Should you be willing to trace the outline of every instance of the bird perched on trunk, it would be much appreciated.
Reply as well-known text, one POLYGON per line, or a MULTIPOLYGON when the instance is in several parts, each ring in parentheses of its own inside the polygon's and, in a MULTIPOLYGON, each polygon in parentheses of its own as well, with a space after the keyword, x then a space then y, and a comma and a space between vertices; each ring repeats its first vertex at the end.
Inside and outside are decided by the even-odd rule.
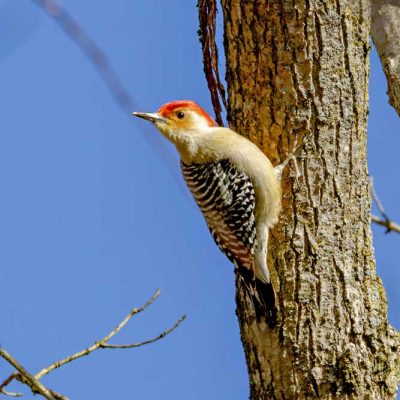
POLYGON ((280 171, 276 171, 269 160, 256 145, 244 137, 227 128, 217 126, 216 122, 198 105, 192 101, 174 101, 164 105, 155 113, 134 112, 133 115, 150 121, 159 129, 164 136, 174 144, 180 155, 183 176, 207 223, 209 229, 217 245, 236 267, 243 278, 252 298, 257 319, 264 317, 271 327, 275 324, 276 316, 275 295, 267 264, 267 247, 269 230, 277 222, 281 204, 281 189, 278 177, 280 171))

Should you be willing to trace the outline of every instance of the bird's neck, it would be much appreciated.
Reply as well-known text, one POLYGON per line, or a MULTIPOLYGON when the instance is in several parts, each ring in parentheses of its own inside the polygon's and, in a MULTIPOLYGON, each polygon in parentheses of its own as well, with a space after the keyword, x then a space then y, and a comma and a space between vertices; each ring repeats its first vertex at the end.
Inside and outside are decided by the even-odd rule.
POLYGON ((200 163, 207 163, 213 161, 213 155, 210 151, 210 144, 212 141, 212 128, 199 130, 195 129, 188 131, 181 132, 177 135, 174 143, 180 155, 181 159, 185 164, 200 163))

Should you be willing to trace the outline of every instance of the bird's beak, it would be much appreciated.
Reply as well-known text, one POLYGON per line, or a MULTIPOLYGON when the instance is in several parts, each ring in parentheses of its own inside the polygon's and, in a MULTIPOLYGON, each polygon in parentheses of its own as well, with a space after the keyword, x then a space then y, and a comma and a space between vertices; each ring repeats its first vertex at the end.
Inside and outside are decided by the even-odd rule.
POLYGON ((158 122, 166 122, 166 119, 157 113, 149 113, 137 112, 133 112, 132 115, 137 117, 145 119, 153 123, 158 122))

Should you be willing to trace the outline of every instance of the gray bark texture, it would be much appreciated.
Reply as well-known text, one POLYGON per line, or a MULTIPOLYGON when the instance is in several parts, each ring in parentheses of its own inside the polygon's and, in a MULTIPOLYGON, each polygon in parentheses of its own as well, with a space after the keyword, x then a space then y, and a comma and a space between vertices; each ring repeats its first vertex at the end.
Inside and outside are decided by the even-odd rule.
POLYGON ((387 78, 389 101, 400 116, 400 0, 371 0, 372 33, 372 37, 380 58, 382 66, 387 78))
POLYGON ((283 161, 297 143, 308 134, 313 134, 298 162, 301 176, 297 179, 291 167, 283 174, 283 208, 278 225, 272 231, 269 244, 269 264, 277 294, 279 310, 278 323, 274 330, 256 321, 245 289, 237 282, 237 311, 250 379, 250 399, 394 399, 399 381, 399 335, 388 323, 385 291, 376 273, 370 226, 370 185, 366 157, 366 129, 368 109, 369 45, 370 23, 369 9, 362 1, 330 0, 221 0, 224 20, 224 41, 226 57, 226 78, 228 86, 228 120, 231 128, 248 137, 262 149, 276 166, 283 161))

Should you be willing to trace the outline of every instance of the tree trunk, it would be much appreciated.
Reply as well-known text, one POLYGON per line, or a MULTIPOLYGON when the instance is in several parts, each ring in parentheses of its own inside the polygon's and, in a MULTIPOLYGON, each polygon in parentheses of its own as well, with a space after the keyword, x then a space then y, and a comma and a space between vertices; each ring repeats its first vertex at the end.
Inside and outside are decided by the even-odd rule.
POLYGON ((237 311, 251 384, 251 399, 394 399, 399 378, 399 334, 388 324, 386 296, 380 280, 376 274, 370 227, 370 187, 366 158, 366 130, 368 107, 369 45, 370 21, 369 11, 362 1, 278 0, 221 0, 224 20, 228 92, 228 120, 231 128, 247 136, 263 150, 275 165, 279 164, 302 138, 310 132, 313 136, 298 163, 302 175, 297 179, 292 171, 285 171, 283 178, 283 207, 279 223, 272 231, 269 246, 269 264, 278 297, 279 317, 277 328, 271 329, 254 319, 246 290, 237 283, 237 311))

